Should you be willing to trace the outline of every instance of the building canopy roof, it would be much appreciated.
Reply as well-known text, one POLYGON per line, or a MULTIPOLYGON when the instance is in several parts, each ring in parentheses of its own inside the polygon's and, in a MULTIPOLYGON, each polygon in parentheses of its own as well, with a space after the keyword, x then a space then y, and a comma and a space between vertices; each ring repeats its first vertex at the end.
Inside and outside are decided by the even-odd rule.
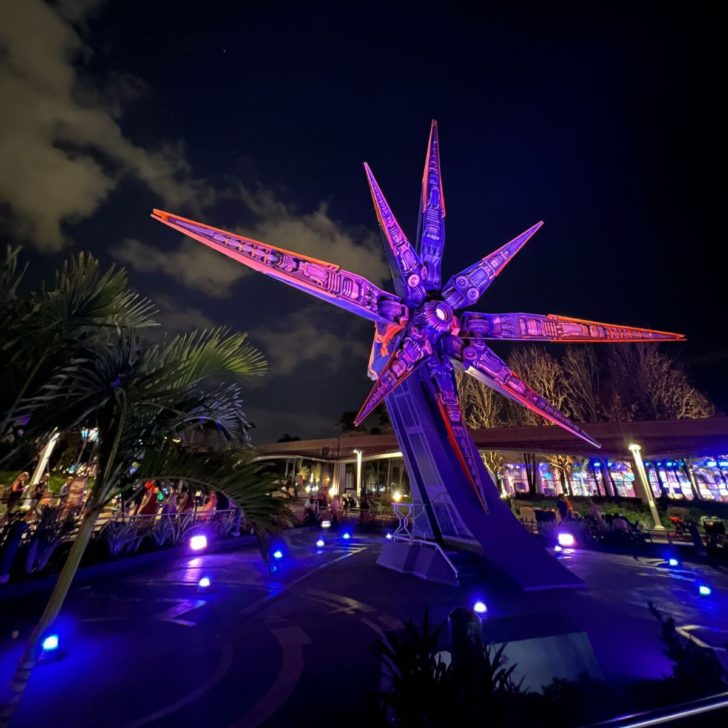
MULTIPOLYGON (((473 435, 478 449, 519 452, 559 453, 578 456, 600 456, 623 457, 628 454, 628 445, 635 442, 642 447, 643 458, 660 459, 668 457, 702 457, 728 454, 728 417, 694 420, 678 420, 627 422, 609 422, 586 425, 585 429, 602 444, 602 449, 597 449, 553 425, 518 427, 504 427, 474 431, 473 435)), ((353 458, 353 450, 360 449, 365 457, 399 451, 399 447, 394 434, 380 435, 356 434, 348 436, 265 444, 256 447, 261 457, 311 457, 335 460, 349 460, 353 458)))

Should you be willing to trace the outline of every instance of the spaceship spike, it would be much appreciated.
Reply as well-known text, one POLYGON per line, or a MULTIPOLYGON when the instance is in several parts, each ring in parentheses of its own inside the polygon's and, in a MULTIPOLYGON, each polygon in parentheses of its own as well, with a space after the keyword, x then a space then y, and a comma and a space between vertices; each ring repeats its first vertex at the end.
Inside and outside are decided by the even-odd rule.
POLYGON ((366 399, 355 418, 354 423, 357 427, 362 423, 373 409, 380 403, 410 375, 419 364, 433 353, 432 343, 425 332, 410 324, 398 345, 383 368, 366 399))
POLYGON ((426 290, 438 290, 441 285, 441 263, 445 241, 445 203, 442 184, 437 121, 432 120, 427 152, 423 175, 417 240, 419 253, 425 268, 423 283, 426 290))
POLYGON ((371 380, 376 381, 389 360, 391 354, 396 348, 401 337, 403 326, 395 324, 376 322, 374 334, 368 367, 368 375, 371 380))
POLYGON ((456 364, 463 367, 466 373, 478 379, 488 386, 546 419, 552 423, 577 436, 596 447, 601 446, 576 424, 572 422, 543 397, 531 388, 492 351, 486 344, 479 340, 473 340, 464 343, 457 337, 448 337, 448 352, 456 364))
POLYGON ((685 341, 684 335, 670 332, 598 322, 550 314, 512 313, 487 314, 472 312, 465 312, 460 316, 461 338, 467 339, 562 342, 567 343, 599 343, 685 341))
POLYGON ((402 229, 391 210, 368 164, 364 163, 365 170, 381 232, 387 243, 387 257, 390 263, 396 292, 410 304, 416 306, 425 298, 425 289, 422 282, 424 267, 416 251, 410 244, 402 229))
POLYGON ((443 299, 456 310, 475 304, 509 262, 542 226, 544 222, 540 221, 497 250, 450 278, 443 288, 442 295, 443 299))
POLYGON ((479 455, 470 435, 460 406, 456 381, 453 366, 448 358, 441 358, 436 355, 427 359, 427 364, 434 386, 438 408, 447 432, 449 441, 454 450, 468 480, 485 512, 489 512, 486 500, 484 487, 479 478, 480 469, 476 465, 476 459, 479 455))
POLYGON ((408 311, 400 298, 379 288, 362 276, 347 271, 336 265, 309 257, 219 229, 163 211, 154 209, 152 218, 253 269, 365 318, 377 322, 404 325, 408 319, 408 311))

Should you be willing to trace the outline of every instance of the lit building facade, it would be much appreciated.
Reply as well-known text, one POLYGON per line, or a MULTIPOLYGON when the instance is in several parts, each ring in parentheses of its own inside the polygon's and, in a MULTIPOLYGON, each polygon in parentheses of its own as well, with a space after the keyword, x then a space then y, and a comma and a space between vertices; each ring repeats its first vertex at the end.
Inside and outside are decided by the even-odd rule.
MULTIPOLYGON (((501 428, 473 432, 480 454, 497 452, 502 465, 495 475, 503 496, 532 492, 549 495, 641 497, 635 464, 629 450, 629 443, 639 443, 649 483, 655 498, 728 502, 728 417, 699 420, 592 424, 590 429, 604 446, 597 452, 552 426, 501 428)), ((324 488, 327 492, 388 498, 408 495, 410 479, 393 435, 354 435, 347 437, 269 444, 258 447, 260 459, 276 461, 283 478, 302 492, 316 492, 324 488)), ((494 458, 483 457, 487 466, 494 458)))

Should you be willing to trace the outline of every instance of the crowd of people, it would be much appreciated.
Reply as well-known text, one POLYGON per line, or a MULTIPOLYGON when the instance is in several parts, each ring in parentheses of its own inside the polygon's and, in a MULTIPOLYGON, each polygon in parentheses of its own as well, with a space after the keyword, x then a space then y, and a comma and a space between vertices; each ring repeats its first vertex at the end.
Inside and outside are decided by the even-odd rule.
POLYGON ((584 521, 598 534, 602 534, 608 531, 616 531, 629 534, 638 529, 636 525, 631 523, 627 517, 622 514, 614 514, 604 515, 594 500, 589 499, 588 514, 583 518, 574 508, 573 502, 564 494, 560 494, 556 500, 556 504, 559 521, 563 523, 570 521, 584 521))
POLYGON ((174 484, 169 482, 148 481, 126 502, 120 502, 117 507, 127 515, 142 515, 146 516, 165 515, 171 515, 190 512, 209 513, 230 508, 230 502, 223 493, 211 492, 205 496, 201 491, 194 491, 185 483, 174 484))
POLYGON ((2 503, 4 510, 2 521, 4 522, 21 513, 33 516, 37 516, 41 507, 46 505, 59 507, 64 510, 82 506, 87 495, 87 478, 79 478, 69 475, 59 489, 57 493, 53 493, 49 486, 50 474, 45 472, 36 483, 30 483, 30 473, 24 470, 16 476, 10 485, 5 487, 2 494, 2 503))
MULTIPOLYGON (((22 517, 29 523, 38 518, 44 506, 59 508, 62 516, 82 508, 89 494, 88 477, 68 475, 55 494, 49 487, 50 474, 46 473, 34 484, 30 484, 30 475, 26 470, 16 476, 11 483, 0 490, 0 526, 9 523, 15 518, 22 517)), ((127 500, 117 499, 110 510, 111 515, 135 516, 170 515, 194 511, 200 513, 212 512, 230 507, 229 501, 223 494, 213 492, 206 495, 189 487, 183 483, 176 483, 148 481, 127 500)))
POLYGON ((342 495, 334 494, 330 498, 324 490, 319 490, 308 497, 304 504, 304 525, 315 525, 325 518, 331 521, 332 526, 337 527, 345 514, 353 511, 357 511, 361 520, 366 520, 367 515, 374 505, 365 493, 358 497, 353 494, 346 493, 342 495))

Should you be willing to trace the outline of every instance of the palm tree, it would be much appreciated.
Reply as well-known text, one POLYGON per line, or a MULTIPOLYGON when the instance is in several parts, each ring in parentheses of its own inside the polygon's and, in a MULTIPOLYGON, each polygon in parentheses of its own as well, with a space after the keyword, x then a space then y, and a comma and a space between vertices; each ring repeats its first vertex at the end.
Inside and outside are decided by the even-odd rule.
MULTIPOLYGON (((238 384, 225 381, 230 375, 247 376, 263 375, 266 365, 263 356, 246 341, 246 335, 218 329, 179 336, 168 342, 149 344, 139 339, 132 329, 112 326, 105 332, 86 337, 75 343, 73 356, 56 369, 50 378, 17 404, 16 413, 29 420, 25 438, 41 437, 56 428, 63 431, 74 427, 94 425, 98 430, 98 462, 96 479, 82 513, 78 532, 43 614, 31 633, 10 685, 11 697, 1 717, 8 720, 22 695, 38 656, 40 640, 58 615, 92 534, 99 515, 112 498, 132 485, 134 464, 145 460, 145 454, 163 450, 194 427, 213 422, 234 445, 247 442, 249 425, 242 411, 241 391, 238 384)), ((234 478, 229 484, 232 493, 234 478)))
POLYGON ((24 295, 20 292, 27 266, 20 265, 20 247, 7 246, 4 257, 0 255, 0 369, 3 373, 0 383, 0 439, 4 438, 7 444, 13 440, 13 429, 19 419, 19 406, 22 400, 33 395, 54 369, 74 355, 79 343, 86 345, 99 336, 105 336, 109 331, 129 328, 140 329, 157 325, 153 318, 155 308, 151 302, 128 289, 126 272, 113 266, 103 269, 97 259, 84 252, 70 258, 57 270, 53 284, 49 289, 43 286, 24 295))

